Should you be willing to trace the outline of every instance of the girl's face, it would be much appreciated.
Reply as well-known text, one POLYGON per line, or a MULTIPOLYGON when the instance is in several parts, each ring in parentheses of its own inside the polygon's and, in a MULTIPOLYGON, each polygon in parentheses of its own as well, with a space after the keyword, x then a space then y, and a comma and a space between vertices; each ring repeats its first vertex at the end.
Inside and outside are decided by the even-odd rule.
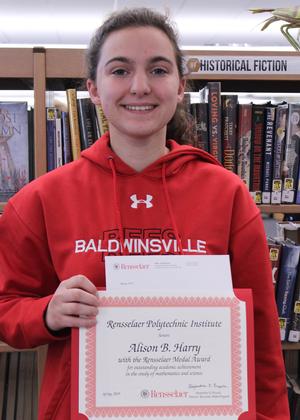
POLYGON ((163 32, 156 28, 148 27, 128 28, 116 31, 110 34, 103 45, 98 65, 96 82, 88 80, 87 85, 92 101, 96 104, 101 104, 109 124, 111 136, 125 136, 131 138, 149 138, 154 135, 160 137, 165 142, 166 126, 174 114, 178 103, 183 99, 185 82, 179 76, 174 52, 171 42, 163 32))

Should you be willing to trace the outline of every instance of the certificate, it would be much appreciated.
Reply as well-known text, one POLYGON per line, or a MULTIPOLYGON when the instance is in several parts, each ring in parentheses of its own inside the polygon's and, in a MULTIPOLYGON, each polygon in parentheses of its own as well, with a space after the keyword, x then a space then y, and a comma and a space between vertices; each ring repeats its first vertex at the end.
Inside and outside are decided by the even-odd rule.
POLYGON ((131 295, 100 292, 99 297, 101 304, 97 326, 89 329, 74 330, 72 338, 72 419, 181 419, 202 417, 206 419, 255 419, 254 374, 251 294, 250 290, 239 290, 236 297, 209 297, 170 295, 131 295))

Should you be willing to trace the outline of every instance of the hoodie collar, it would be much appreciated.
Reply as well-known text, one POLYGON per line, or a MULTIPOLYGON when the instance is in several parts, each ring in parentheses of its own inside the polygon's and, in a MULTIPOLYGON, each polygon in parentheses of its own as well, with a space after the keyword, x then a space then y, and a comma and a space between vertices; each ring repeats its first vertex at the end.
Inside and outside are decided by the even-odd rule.
POLYGON ((166 177, 174 175, 188 162, 196 159, 216 165, 221 165, 212 155, 200 149, 185 145, 179 145, 175 140, 168 140, 167 145, 170 150, 171 151, 148 166, 140 172, 138 172, 129 166, 121 159, 116 155, 110 147, 110 142, 109 133, 107 132, 97 141, 90 147, 81 153, 82 158, 87 159, 110 173, 112 169, 108 160, 113 159, 115 166, 116 174, 130 176, 138 174, 156 178, 161 178, 162 171, 162 167, 165 166, 165 173, 166 177))

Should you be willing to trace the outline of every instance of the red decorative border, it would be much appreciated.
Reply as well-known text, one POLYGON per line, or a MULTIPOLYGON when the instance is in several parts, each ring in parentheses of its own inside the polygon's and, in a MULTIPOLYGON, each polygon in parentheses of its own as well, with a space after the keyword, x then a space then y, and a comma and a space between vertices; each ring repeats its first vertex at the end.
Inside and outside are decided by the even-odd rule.
POLYGON ((101 306, 108 307, 128 307, 132 306, 137 307, 178 307, 182 306, 187 307, 229 307, 231 311, 232 345, 232 406, 207 406, 203 405, 191 406, 155 406, 133 407, 96 407, 96 327, 90 328, 87 333, 86 344, 85 374, 87 380, 85 398, 86 414, 90 417, 131 417, 146 416, 151 417, 160 416, 164 417, 175 416, 179 417, 190 416, 202 416, 213 415, 217 416, 232 415, 239 415, 242 411, 241 380, 241 331, 240 308, 240 301, 235 297, 227 297, 223 298, 213 297, 159 297, 155 296, 143 297, 122 297, 100 296, 100 300, 101 306))

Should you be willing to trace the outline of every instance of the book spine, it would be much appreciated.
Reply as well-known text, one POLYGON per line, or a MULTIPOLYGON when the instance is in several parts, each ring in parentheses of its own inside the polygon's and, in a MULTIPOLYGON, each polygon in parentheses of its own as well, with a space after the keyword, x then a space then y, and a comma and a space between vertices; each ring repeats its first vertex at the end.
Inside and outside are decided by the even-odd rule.
POLYGON ((272 177, 273 157, 274 135, 275 111, 275 107, 266 106, 265 110, 264 139, 264 150, 262 182, 262 204, 271 204, 272 177))
POLYGON ((222 148, 222 134, 221 117, 222 119, 221 110, 221 82, 207 82, 208 92, 209 119, 209 135, 210 153, 217 159, 222 163, 222 155, 223 157, 222 148))
POLYGON ((63 164, 63 160, 62 141, 62 131, 61 116, 59 116, 55 121, 55 127, 56 131, 55 135, 56 143, 56 154, 55 152, 56 160, 56 167, 62 166, 63 164))
POLYGON ((204 103, 191 103, 191 113, 194 119, 196 128, 196 134, 197 142, 196 147, 209 152, 208 133, 208 104, 203 102, 204 103))
POLYGON ((74 161, 80 157, 81 150, 81 146, 80 133, 78 116, 77 103, 77 96, 76 89, 66 89, 67 98, 69 115, 70 129, 71 139, 72 155, 74 161))
POLYGON ((250 180, 250 192, 256 204, 262 204, 262 174, 263 144, 264 122, 264 107, 259 105, 253 105, 252 120, 252 146, 251 153, 250 180))
POLYGON ((96 131, 95 133, 94 128, 92 109, 93 104, 91 102, 90 98, 81 98, 77 100, 78 111, 81 145, 81 149, 83 150, 91 146, 94 142, 97 137, 96 131))
POLYGON ((272 271, 272 279, 275 292, 278 279, 278 276, 280 264, 281 248, 281 244, 278 244, 268 243, 269 254, 269 258, 271 263, 272 271))
POLYGON ((56 138, 56 108, 52 107, 47 107, 46 110, 46 140, 47 162, 47 170, 48 172, 56 168, 55 150, 56 138))
POLYGON ((68 112, 64 111, 62 113, 62 136, 63 156, 63 160, 64 164, 72 161, 71 141, 70 134, 69 117, 68 112))
POLYGON ((29 163, 29 181, 32 181, 35 177, 34 153, 34 111, 31 107, 28 111, 28 139, 29 157, 28 155, 29 163))
POLYGON ((286 141, 285 156, 283 164, 283 174, 284 178, 283 180, 282 203, 295 203, 297 184, 298 178, 299 160, 300 138, 299 124, 300 116, 300 104, 289 104, 287 127, 286 141))
POLYGON ((106 118, 101 105, 99 104, 97 105, 95 105, 97 119, 100 130, 100 134, 101 136, 106 132, 109 130, 108 122, 106 118))
POLYGON ((250 168, 251 150, 252 116, 252 104, 238 104, 238 123, 237 146, 237 173, 242 180, 247 186, 249 190, 250 187, 250 168))
POLYGON ((300 273, 298 268, 298 273, 296 283, 293 301, 293 304, 290 327, 288 337, 288 341, 293 342, 299 342, 300 340, 300 273))
POLYGON ((282 244, 281 260, 280 270, 277 285, 277 289, 276 300, 279 319, 281 341, 283 341, 287 339, 291 319, 293 299, 299 261, 300 250, 300 246, 284 244, 282 244))
POLYGON ((236 149, 237 133, 237 115, 238 95, 221 95, 222 107, 222 142, 223 158, 222 160, 225 168, 235 173, 236 173, 237 169, 236 149))
POLYGON ((282 184, 282 167, 284 155, 285 148, 286 130, 286 125, 288 109, 288 104, 279 104, 276 109, 275 116, 275 125, 274 142, 273 165, 272 185, 271 204, 281 204, 282 184))

